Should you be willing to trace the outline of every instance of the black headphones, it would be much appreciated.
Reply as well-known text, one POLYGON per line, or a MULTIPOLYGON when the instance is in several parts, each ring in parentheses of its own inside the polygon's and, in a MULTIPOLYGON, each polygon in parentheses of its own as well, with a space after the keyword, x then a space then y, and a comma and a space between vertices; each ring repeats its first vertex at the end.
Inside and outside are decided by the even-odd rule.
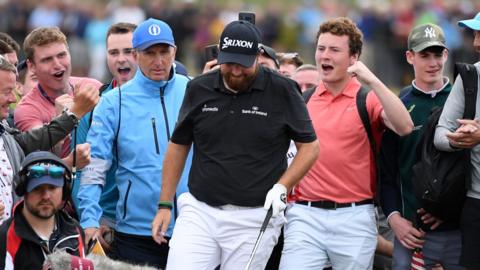
POLYGON ((72 188, 72 184, 71 171, 67 164, 61 159, 52 153, 47 151, 37 151, 33 152, 26 156, 21 165, 18 173, 14 175, 15 192, 19 197, 23 196, 26 192, 27 186, 29 179, 27 176, 29 167, 34 164, 42 162, 44 163, 53 164, 63 167, 65 170, 63 177, 64 181, 63 190, 62 200, 66 200, 70 196, 72 188))

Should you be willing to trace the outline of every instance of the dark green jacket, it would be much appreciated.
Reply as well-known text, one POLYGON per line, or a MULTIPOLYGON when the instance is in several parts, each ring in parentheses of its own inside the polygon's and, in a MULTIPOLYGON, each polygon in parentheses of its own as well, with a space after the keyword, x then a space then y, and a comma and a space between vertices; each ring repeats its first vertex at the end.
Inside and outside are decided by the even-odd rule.
POLYGON ((412 167, 418 161, 417 150, 417 146, 421 139, 423 132, 423 126, 426 122, 432 109, 437 106, 442 107, 446 100, 450 92, 452 85, 448 83, 443 90, 433 95, 422 92, 413 86, 406 87, 402 92, 401 100, 409 112, 414 124, 414 128, 411 134, 401 137, 390 130, 386 131, 382 139, 380 161, 380 195, 382 208, 387 218, 393 211, 399 211, 403 217, 411 221, 420 226, 416 211, 421 207, 414 194, 411 180, 412 176, 412 167))

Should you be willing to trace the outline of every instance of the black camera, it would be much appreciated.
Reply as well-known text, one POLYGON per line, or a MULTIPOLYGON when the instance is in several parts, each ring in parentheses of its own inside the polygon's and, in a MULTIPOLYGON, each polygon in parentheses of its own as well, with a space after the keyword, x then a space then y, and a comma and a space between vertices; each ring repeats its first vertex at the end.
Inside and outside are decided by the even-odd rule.
POLYGON ((238 19, 240 20, 247 21, 253 24, 255 24, 255 13, 247 12, 240 12, 239 15, 238 19))
POLYGON ((214 59, 217 59, 218 55, 218 45, 216 44, 212 45, 209 45, 205 47, 204 51, 205 55, 205 59, 206 61, 210 61, 214 59))

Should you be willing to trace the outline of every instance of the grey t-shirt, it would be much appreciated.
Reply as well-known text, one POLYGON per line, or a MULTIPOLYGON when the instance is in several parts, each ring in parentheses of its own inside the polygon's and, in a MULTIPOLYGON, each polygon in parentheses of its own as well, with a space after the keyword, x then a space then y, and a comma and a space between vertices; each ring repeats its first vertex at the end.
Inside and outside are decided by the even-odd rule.
MULTIPOLYGON (((446 134, 454 131, 460 126, 456 119, 462 119, 463 117, 465 102, 465 97, 463 89, 463 83, 461 77, 457 76, 450 94, 445 104, 435 132, 434 144, 439 150, 446 151, 456 151, 450 145, 446 134)), ((471 154, 472 174, 472 185, 466 196, 470 197, 480 199, 480 145, 477 145, 472 148, 471 154)), ((477 98, 475 119, 480 119, 480 91, 477 91, 477 98)), ((480 73, 480 62, 475 63, 479 75, 480 73)), ((479 90, 480 88, 480 77, 479 79, 479 90)))

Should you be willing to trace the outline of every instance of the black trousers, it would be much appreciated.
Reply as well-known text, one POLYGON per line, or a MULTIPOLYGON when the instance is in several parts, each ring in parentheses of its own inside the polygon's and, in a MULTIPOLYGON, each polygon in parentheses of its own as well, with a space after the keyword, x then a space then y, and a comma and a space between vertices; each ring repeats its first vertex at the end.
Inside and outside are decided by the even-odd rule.
POLYGON ((279 237, 277 244, 273 247, 272 253, 266 266, 265 270, 278 270, 283 249, 284 241, 284 228, 282 227, 280 236, 279 237))
POLYGON ((154 241, 151 236, 143 236, 127 234, 115 231, 114 236, 114 250, 116 259, 133 264, 147 265, 165 270, 169 250, 168 243, 163 243, 160 245, 154 241))

